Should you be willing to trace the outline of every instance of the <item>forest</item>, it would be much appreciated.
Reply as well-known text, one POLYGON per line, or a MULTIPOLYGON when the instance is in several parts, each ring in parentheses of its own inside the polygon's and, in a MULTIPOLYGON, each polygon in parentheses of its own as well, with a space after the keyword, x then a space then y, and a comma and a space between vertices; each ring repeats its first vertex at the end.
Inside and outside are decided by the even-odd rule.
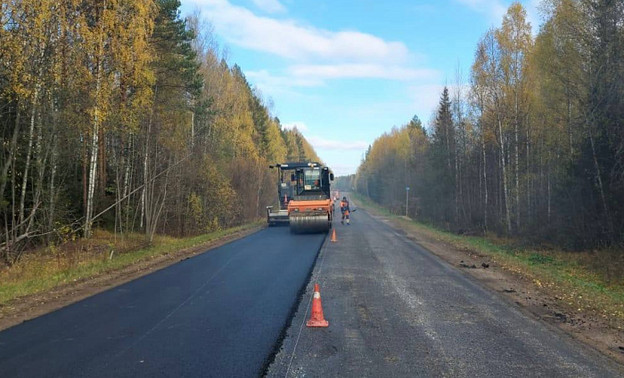
POLYGON ((3 225, 0 235, 0 261, 7 265, 14 264, 26 252, 34 248, 91 236, 95 229, 104 229, 121 236, 141 232, 149 242, 157 233, 178 236, 196 235, 258 219, 275 197, 274 177, 268 163, 304 159, 319 160, 312 147, 296 129, 283 129, 279 119, 271 114, 271 102, 248 83, 239 66, 230 64, 213 37, 209 25, 203 25, 199 16, 180 17, 179 0, 124 0, 18 1, 0 0, 0 218, 3 225))
POLYGON ((380 136, 368 149, 353 181, 356 190, 400 214, 405 214, 407 186, 409 216, 461 234, 494 234, 535 243, 555 245, 570 250, 622 246, 624 236, 624 2, 616 0, 547 0, 542 3, 543 23, 534 36, 525 10, 520 3, 511 4, 502 20, 501 26, 485 32, 475 48, 474 58, 469 75, 458 72, 456 82, 441 91, 436 112, 425 127, 417 115, 404 125, 380 136))

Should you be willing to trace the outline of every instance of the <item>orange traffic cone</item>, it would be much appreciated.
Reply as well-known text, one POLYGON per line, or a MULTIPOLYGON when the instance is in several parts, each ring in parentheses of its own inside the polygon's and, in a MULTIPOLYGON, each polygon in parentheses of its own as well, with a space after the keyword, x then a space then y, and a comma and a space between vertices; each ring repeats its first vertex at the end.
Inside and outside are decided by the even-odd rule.
POLYGON ((315 283, 314 290, 313 301, 312 305, 311 318, 307 321, 306 326, 309 327, 328 327, 329 323, 324 318, 321 301, 319 285, 315 283))
POLYGON ((337 242, 336 233, 336 231, 334 227, 330 241, 333 242, 337 242))

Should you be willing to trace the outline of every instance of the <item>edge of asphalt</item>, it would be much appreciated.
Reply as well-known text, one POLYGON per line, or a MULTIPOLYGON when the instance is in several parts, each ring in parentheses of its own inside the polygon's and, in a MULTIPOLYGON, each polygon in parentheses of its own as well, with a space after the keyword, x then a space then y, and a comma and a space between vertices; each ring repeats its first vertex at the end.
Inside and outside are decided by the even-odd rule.
POLYGON ((304 328, 307 315, 309 312, 313 297, 314 287, 314 283, 319 283, 323 286, 322 272, 328 245, 331 243, 329 236, 336 224, 334 224, 326 236, 308 276, 307 281, 305 281, 300 290, 298 298, 292 309, 290 319, 284 327, 275 345, 274 350, 261 373, 261 377, 274 376, 282 376, 287 377, 289 373, 291 365, 297 349, 298 343, 304 328), (292 350, 289 354, 284 348, 289 344, 287 340, 289 336, 296 336, 292 350), (277 375, 277 372, 282 372, 284 365, 284 358, 288 358, 288 365, 282 374, 277 375), (297 335, 289 335, 289 330, 294 329, 293 326, 297 326, 297 335), (305 309, 302 307, 305 302, 305 309))
MULTIPOLYGON (((289 311, 288 320, 284 325, 275 343, 272 351, 267 358, 260 372, 260 376, 265 377, 270 373, 270 369, 276 362, 278 357, 282 351, 286 339, 295 319, 297 319, 302 305, 307 297, 307 304, 303 318, 305 323, 305 315, 309 310, 312 298, 309 294, 313 288, 314 277, 320 275, 328 243, 330 243, 329 232, 328 232, 317 253, 316 257, 307 274, 307 275, 298 291, 297 298, 289 311), (317 268, 320 259, 320 266, 317 272, 317 268)), ((303 323, 300 324, 298 336, 300 337, 303 323)), ((330 230, 333 230, 333 222, 330 230)), ((294 351, 292 355, 294 356, 294 351)))

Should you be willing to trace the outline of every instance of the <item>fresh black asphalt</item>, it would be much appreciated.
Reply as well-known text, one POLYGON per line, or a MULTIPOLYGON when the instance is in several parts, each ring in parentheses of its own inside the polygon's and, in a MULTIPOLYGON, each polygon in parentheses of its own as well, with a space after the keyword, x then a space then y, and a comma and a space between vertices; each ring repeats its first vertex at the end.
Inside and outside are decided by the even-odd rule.
POLYGON ((522 313, 515 304, 508 303, 496 293, 485 288, 458 268, 444 262, 385 223, 383 217, 374 217, 362 210, 353 213, 351 226, 336 224, 337 242, 324 244, 305 294, 307 298, 301 302, 273 364, 268 369, 267 377, 618 377, 624 376, 621 366, 555 329, 522 313), (315 329, 307 328, 303 324, 309 315, 313 284, 319 282, 323 309, 330 328, 315 329))
POLYGON ((0 377, 246 377, 259 375, 270 357, 307 280, 326 235, 291 235, 287 226, 264 230, 79 302, 57 311, 0 332, 0 377))

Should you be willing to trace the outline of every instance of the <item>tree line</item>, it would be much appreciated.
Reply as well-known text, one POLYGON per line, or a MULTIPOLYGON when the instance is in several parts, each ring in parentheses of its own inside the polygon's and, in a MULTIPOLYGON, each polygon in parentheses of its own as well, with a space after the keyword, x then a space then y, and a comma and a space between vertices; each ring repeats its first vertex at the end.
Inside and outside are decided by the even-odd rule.
POLYGON ((286 131, 270 111, 270 102, 248 83, 239 66, 228 63, 206 27, 195 16, 185 19, 180 17, 178 0, 138 0, 14 1, 0 0, 0 219, 4 226, 0 233, 0 258, 10 265, 29 247, 92 235, 94 227, 102 227, 120 235, 142 231, 150 242, 156 232, 179 236, 198 234, 256 219, 275 196, 275 182, 267 164, 286 160, 319 159, 312 147, 296 129, 286 131))
POLYGON ((624 241, 624 9, 621 0, 548 0, 543 2, 544 20, 537 35, 533 36, 523 6, 516 2, 509 7, 500 27, 487 30, 478 43, 468 82, 464 82, 459 73, 456 85, 444 88, 436 112, 426 129, 417 117, 407 124, 381 136, 367 151, 354 181, 357 190, 401 214, 405 211, 406 187, 410 186, 408 211, 410 215, 457 232, 489 232, 522 238, 529 241, 553 243, 571 249, 588 248, 619 244, 624 241))

